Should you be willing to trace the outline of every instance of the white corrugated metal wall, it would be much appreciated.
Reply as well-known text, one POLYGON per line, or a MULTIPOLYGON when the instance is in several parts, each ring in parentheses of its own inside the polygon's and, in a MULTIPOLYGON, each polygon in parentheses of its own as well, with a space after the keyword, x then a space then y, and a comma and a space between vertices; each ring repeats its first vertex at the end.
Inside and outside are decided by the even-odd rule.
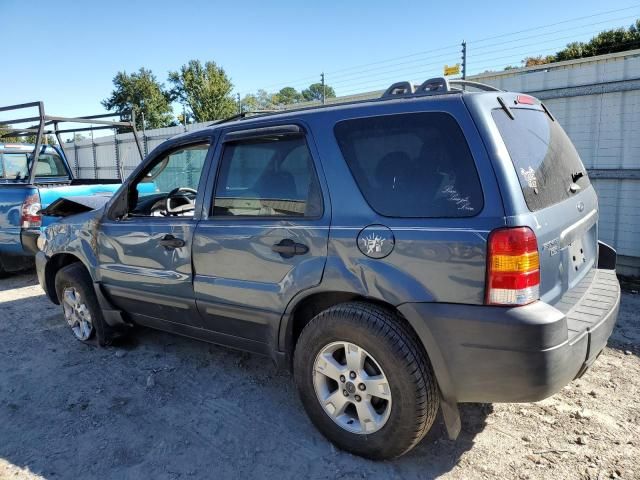
POLYGON ((560 63, 552 66, 532 68, 475 76, 473 80, 484 82, 505 90, 531 93, 541 99, 562 125, 574 143, 586 167, 590 172, 591 180, 599 195, 600 212, 599 231, 600 239, 614 246, 619 254, 620 273, 640 275, 640 184, 640 85, 640 50, 627 52, 560 63))
MULTIPOLYGON (((640 50, 626 52, 554 64, 542 67, 535 67, 477 75, 469 79, 494 85, 502 89, 530 93, 542 99, 564 127, 576 146, 591 176, 600 200, 600 238, 618 249, 620 273, 640 275, 640 214, 638 208, 640 201, 640 99, 640 50)), ((114 178, 118 177, 114 136, 65 144, 65 152, 80 178, 114 178)), ((132 172, 140 160, 131 134, 117 135, 118 158, 126 177, 132 172)), ((184 131, 184 127, 179 126, 147 131, 145 137, 147 153, 164 140, 184 131)), ((360 99, 378 97, 381 92, 370 92, 360 95, 331 99, 331 103, 360 99)), ((188 125, 188 130, 203 128, 206 124, 188 125)))

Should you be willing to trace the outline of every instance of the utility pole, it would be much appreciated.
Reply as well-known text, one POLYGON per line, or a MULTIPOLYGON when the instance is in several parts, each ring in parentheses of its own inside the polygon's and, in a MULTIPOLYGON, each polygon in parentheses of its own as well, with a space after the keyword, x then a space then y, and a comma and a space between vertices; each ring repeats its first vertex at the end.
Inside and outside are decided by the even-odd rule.
POLYGON ((146 133, 146 129, 144 112, 142 110, 141 115, 142 123, 143 143, 145 157, 148 153, 148 150, 146 133))
POLYGON ((467 69, 466 62, 467 56, 466 41, 463 40, 462 45, 462 80, 466 79, 467 69))
POLYGON ((183 106, 183 120, 184 130, 186 133, 187 129, 187 125, 186 110, 184 103, 183 106))
POLYGON ((239 91, 236 95, 238 107, 238 114, 240 114, 242 113, 242 109, 241 98, 239 91))
POLYGON ((321 74, 322 96, 322 102, 323 106, 325 103, 326 95, 326 91, 325 76, 323 71, 321 74))

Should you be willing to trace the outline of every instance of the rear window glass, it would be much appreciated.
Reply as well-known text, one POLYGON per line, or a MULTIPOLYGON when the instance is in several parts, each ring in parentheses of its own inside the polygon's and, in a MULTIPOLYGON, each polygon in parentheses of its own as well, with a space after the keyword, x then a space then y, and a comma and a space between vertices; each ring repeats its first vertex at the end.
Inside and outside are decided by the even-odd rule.
MULTIPOLYGON (((31 153, 15 152, 4 152, 1 157, 2 163, 1 174, 4 179, 23 180, 28 178, 29 174, 28 164, 31 157, 31 153)), ((36 167, 35 177, 44 177, 69 176, 62 160, 59 155, 52 153, 40 153, 36 167)))
POLYGON ((482 191, 474 161, 465 138, 457 122, 451 115, 440 112, 430 112, 381 116, 342 121, 335 126, 335 134, 342 153, 366 201, 379 214, 392 217, 467 217, 476 215, 483 207, 482 191))
POLYGON ((504 141, 516 171, 528 208, 533 212, 563 201, 572 195, 569 188, 573 181, 582 189, 590 185, 587 173, 573 144, 557 121, 552 121, 547 114, 540 110, 512 108, 514 121, 501 109, 493 110, 492 115, 504 141))

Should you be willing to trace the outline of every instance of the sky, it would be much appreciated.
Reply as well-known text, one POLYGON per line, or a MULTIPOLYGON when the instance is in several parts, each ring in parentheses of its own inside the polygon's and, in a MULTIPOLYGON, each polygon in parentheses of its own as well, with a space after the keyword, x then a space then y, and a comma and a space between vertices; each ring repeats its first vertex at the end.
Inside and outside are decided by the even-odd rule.
POLYGON ((140 1, 0 0, 0 20, 3 50, 0 72, 0 106, 43 99, 47 113, 64 116, 97 114, 105 111, 100 103, 113 89, 112 79, 118 71, 134 72, 141 67, 149 68, 166 85, 167 73, 194 59, 212 60, 223 67, 234 83, 234 91, 244 95, 262 88, 272 92, 289 85, 301 89, 319 80, 321 71, 339 95, 382 89, 398 80, 418 81, 442 74, 443 65, 459 62, 460 42, 467 40, 469 74, 518 64, 525 56, 555 52, 571 40, 588 40, 595 32, 616 26, 627 26, 640 16, 640 1, 603 1, 513 0, 437 2, 359 0, 314 2, 292 1, 234 1, 166 0, 140 1))

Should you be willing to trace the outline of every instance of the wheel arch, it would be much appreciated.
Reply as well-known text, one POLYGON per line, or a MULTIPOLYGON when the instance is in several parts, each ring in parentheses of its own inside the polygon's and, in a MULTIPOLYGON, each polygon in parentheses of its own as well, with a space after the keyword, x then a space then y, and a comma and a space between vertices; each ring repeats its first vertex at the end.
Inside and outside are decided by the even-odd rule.
POLYGON ((80 263, 89 273, 91 272, 78 256, 70 253, 59 253, 54 255, 47 261, 45 269, 45 290, 48 297, 53 303, 58 305, 60 304, 57 295, 55 287, 55 281, 57 273, 63 268, 74 263, 80 263))
POLYGON ((292 367, 293 352, 299 336, 303 329, 315 315, 328 308, 341 303, 356 301, 361 301, 377 305, 392 311, 404 322, 409 330, 415 335, 433 370, 440 391, 446 428, 451 439, 455 439, 460 432, 461 424, 457 406, 456 394, 451 378, 451 374, 437 342, 431 331, 428 318, 422 318, 412 312, 411 304, 395 305, 381 299, 364 296, 355 292, 333 291, 312 292, 299 300, 294 305, 290 304, 283 318, 280 333, 280 351, 283 352, 284 361, 288 366, 292 367))
POLYGON ((291 358, 300 334, 305 326, 319 313, 333 306, 344 303, 358 301, 376 305, 394 312, 418 338, 423 349, 429 359, 429 355, 421 338, 414 326, 401 312, 396 306, 382 299, 367 296, 354 292, 330 290, 332 291, 315 291, 291 303, 283 318, 280 330, 279 350, 285 352, 287 357, 291 358))

